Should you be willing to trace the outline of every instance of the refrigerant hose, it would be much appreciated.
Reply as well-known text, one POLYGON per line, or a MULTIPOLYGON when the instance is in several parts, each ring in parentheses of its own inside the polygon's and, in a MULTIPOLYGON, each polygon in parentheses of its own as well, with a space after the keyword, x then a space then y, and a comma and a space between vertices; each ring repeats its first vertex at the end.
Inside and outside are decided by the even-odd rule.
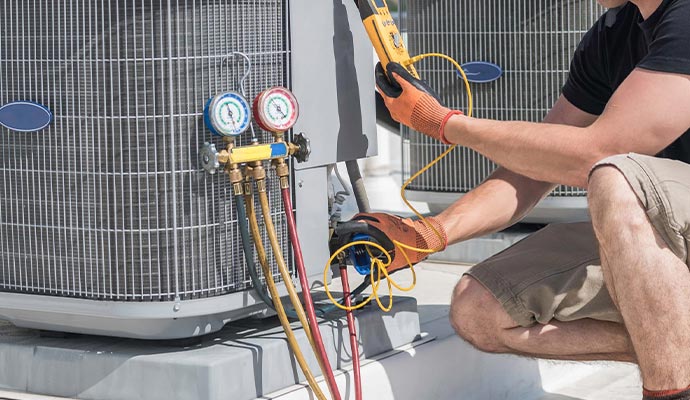
MULTIPOLYGON (((319 328, 314 315, 314 320, 317 334, 312 330, 296 290, 292 282, 292 277, 288 269, 282 254, 282 250, 280 246, 270 212, 270 207, 267 192, 264 190, 259 190, 259 201, 262 211, 267 234, 280 272, 282 276, 291 301, 318 361, 323 376, 330 380, 332 372, 322 340, 319 341, 315 340, 315 333, 321 339, 319 328)), ((332 377, 332 387, 329 383, 329 390, 334 399, 339 399, 340 397, 334 377, 332 377)))
MULTIPOLYGON (((275 307, 271 298, 260 279, 253 256, 252 245, 249 229, 247 222, 247 214, 244 196, 240 195, 235 195, 235 201, 238 217, 238 222, 245 259, 252 284, 258 296, 270 309, 275 310, 275 307)), ((352 291, 349 299, 353 300, 367 289, 370 285, 369 280, 365 280, 362 284, 352 291)), ((330 305, 325 305, 315 310, 316 314, 323 316, 338 309, 336 306, 330 305)), ((298 319, 297 314, 294 310, 286 309, 285 311, 289 318, 298 319)), ((345 299, 340 299, 339 304, 345 304, 345 299)))
MULTIPOLYGON (((355 400, 362 400, 361 364, 359 354, 359 348, 354 316, 352 310, 345 311, 346 312, 351 351, 355 389, 355 400)), ((347 265, 341 264, 340 270, 343 289, 343 297, 345 300, 345 307, 352 307, 350 299, 350 291, 347 270, 347 265)))
POLYGON ((247 223, 247 217, 245 201, 243 196, 240 194, 234 196, 238 218, 238 222, 244 254, 248 270, 254 289, 262 301, 270 308, 276 310, 272 300, 266 291, 258 275, 254 261, 249 230, 247 223))
MULTIPOLYGON (((319 355, 323 362, 324 375, 327 381, 333 399, 340 400, 340 395, 331 366, 328 359, 321 335, 316 314, 313 300, 311 296, 310 289, 301 246, 297 232, 290 191, 288 187, 281 188, 281 192, 287 223, 298 275, 302 289, 307 315, 313 336, 319 355)), ((262 200, 262 207, 264 210, 264 218, 266 218, 266 210, 263 206, 262 200)))
POLYGON ((288 343, 315 396, 320 400, 327 400, 324 394, 318 384, 304 357, 300 347, 297 341, 281 301, 279 293, 267 260, 266 253, 261 240, 261 235, 255 210, 253 199, 251 194, 245 194, 245 200, 251 233, 253 237, 259 260, 266 278, 267 285, 271 295, 281 324, 285 332, 288 343))

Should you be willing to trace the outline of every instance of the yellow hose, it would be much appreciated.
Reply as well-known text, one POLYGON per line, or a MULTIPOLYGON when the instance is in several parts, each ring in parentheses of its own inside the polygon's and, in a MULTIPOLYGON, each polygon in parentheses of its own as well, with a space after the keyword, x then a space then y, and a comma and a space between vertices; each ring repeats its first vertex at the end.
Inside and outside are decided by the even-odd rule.
MULTIPOLYGON (((270 212, 270 208, 267 191, 259 191, 259 200, 264 218, 267 234, 280 272, 285 284, 290 299, 299 320, 303 328, 318 362, 323 376, 326 377, 325 361, 320 358, 319 352, 313 337, 303 306, 292 281, 292 277, 283 256, 281 247, 280 246, 270 212)), ((331 393, 332 397, 337 397, 335 394, 331 393)))
MULTIPOLYGON (((299 345, 296 340, 295 336, 281 301, 276 284, 273 278, 272 272, 269 268, 265 250, 261 241, 261 236, 254 206, 253 196, 245 194, 245 199, 250 228, 253 239, 266 281, 270 293, 281 324, 285 332, 288 343, 293 352, 298 363, 316 397, 320 400, 327 400, 327 399, 319 386, 302 353, 299 345)), ((290 282, 292 280, 286 280, 286 284, 290 282)), ((279 255, 276 255, 277 260, 279 255)))
MULTIPOLYGON (((261 206, 267 233, 279 270, 284 281, 290 298, 298 318, 302 325, 318 362, 323 376, 326 377, 325 361, 321 359, 320 354, 314 340, 303 306, 292 281, 292 277, 285 262, 270 212, 270 207, 268 197, 266 191, 259 191, 259 201, 261 206)), ((332 393, 331 394, 334 398, 339 397, 332 393)))

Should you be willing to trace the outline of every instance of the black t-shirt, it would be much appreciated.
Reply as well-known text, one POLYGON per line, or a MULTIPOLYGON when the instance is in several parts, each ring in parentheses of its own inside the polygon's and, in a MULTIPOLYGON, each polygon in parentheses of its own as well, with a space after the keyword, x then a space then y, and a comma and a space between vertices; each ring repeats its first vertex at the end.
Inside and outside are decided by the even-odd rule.
MULTIPOLYGON (((636 6, 630 2, 619 8, 608 10, 586 34, 578 47, 571 64, 569 77, 563 89, 563 95, 574 105, 580 109, 591 114, 600 115, 611 97, 618 87, 635 68, 690 75, 690 0, 663 0, 662 5, 645 21, 636 6)), ((685 134, 658 155, 690 163, 690 129, 685 134)))

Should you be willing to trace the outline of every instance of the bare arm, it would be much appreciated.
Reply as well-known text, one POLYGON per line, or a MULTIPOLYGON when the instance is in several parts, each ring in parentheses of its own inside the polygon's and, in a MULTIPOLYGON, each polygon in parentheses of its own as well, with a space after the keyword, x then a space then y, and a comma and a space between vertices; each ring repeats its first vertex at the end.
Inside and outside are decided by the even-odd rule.
POLYGON ((690 126, 690 76, 637 69, 631 73, 615 93, 601 117, 594 123, 586 127, 571 126, 555 123, 542 124, 522 122, 508 122, 474 119, 462 116, 454 116, 446 126, 445 135, 449 141, 474 149, 506 168, 536 180, 586 187, 588 174, 592 165, 607 156, 632 152, 655 155, 681 136, 690 126))
MULTIPOLYGON (((494 172, 485 182, 456 202, 439 216, 447 231, 450 244, 501 230, 516 223, 556 186, 552 184, 531 179, 502 167, 494 172)), ((596 116, 583 112, 561 97, 546 117, 543 123, 560 124, 577 127, 585 127, 590 125, 596 120, 596 116)))

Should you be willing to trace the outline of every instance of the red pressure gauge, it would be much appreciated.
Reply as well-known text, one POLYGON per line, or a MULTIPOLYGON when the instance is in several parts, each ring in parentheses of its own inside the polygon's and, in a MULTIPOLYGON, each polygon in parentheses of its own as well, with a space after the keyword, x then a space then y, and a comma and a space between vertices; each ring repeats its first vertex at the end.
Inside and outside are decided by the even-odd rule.
POLYGON ((253 112, 255 120, 261 128, 267 131, 275 133, 284 133, 295 125, 299 115, 299 106, 295 97, 288 89, 281 87, 276 87, 265 90, 255 98, 253 105, 253 112))

